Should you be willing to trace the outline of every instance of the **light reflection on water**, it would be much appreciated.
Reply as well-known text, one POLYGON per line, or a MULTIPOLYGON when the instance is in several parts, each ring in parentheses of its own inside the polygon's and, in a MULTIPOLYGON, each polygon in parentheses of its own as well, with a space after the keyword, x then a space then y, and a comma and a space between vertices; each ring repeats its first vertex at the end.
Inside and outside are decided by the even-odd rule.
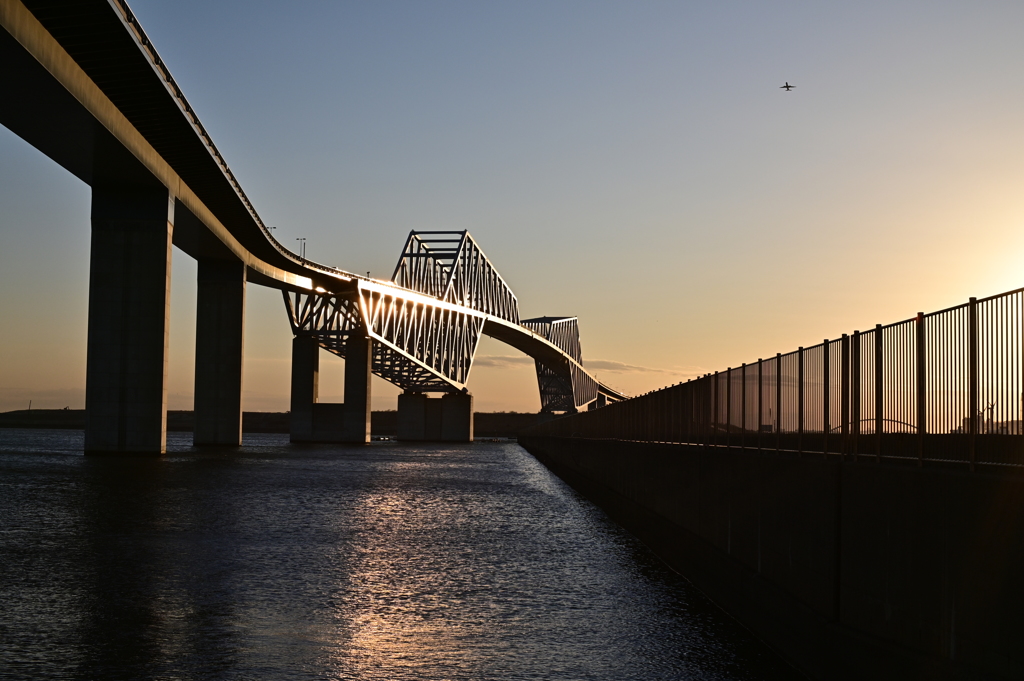
POLYGON ((515 444, 494 443, 454 446, 379 444, 367 447, 292 446, 283 435, 251 435, 241 452, 208 453, 192 450, 188 434, 170 434, 168 456, 158 460, 82 457, 80 431, 0 430, 0 678, 149 679, 784 679, 799 678, 767 650, 515 444))

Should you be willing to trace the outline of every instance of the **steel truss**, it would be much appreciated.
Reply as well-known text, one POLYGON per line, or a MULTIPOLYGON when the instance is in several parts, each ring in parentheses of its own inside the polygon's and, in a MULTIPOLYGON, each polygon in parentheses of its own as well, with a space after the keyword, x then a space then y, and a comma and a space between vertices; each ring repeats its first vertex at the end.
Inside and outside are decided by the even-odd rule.
POLYGON ((392 278, 395 284, 458 305, 462 305, 510 322, 519 323, 518 300, 467 231, 411 231, 392 278))
MULTIPOLYGON (((569 374, 557 373, 548 366, 535 360, 536 369, 541 398, 542 412, 575 412, 598 397, 598 382, 576 365, 569 365, 569 374)), ((583 362, 579 337, 578 321, 576 317, 541 317, 522 321, 522 325, 546 339, 559 348, 577 363, 583 362)))
MULTIPOLYGON (((411 232, 395 269, 394 283, 353 277, 348 280, 345 293, 301 291, 283 294, 293 334, 317 336, 320 346, 332 353, 345 358, 347 339, 357 332, 374 340, 372 372, 408 392, 464 392, 482 332, 505 334, 518 328, 525 338, 541 338, 543 362, 536 358, 543 412, 574 411, 598 398, 599 383, 580 366, 581 356, 577 318, 538 318, 520 324, 517 299, 467 231, 455 232, 411 232)), ((603 395, 622 397, 605 387, 603 395)))
POLYGON ((294 335, 316 335, 322 348, 345 358, 347 341, 352 333, 362 333, 375 340, 372 372, 404 390, 420 392, 456 392, 464 390, 485 318, 481 313, 435 302, 416 294, 404 295, 401 291, 359 281, 357 292, 349 296, 314 293, 284 293, 285 302, 294 335))

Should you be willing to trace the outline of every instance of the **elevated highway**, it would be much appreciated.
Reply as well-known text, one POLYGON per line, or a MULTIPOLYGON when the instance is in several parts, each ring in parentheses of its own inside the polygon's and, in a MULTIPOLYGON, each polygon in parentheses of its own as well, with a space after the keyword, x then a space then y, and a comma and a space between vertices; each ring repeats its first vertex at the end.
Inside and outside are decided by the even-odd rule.
MULTIPOLYGON (((292 391, 295 438, 365 441, 368 437, 370 372, 403 388, 412 402, 428 394, 466 395, 466 383, 480 335, 487 334, 535 358, 544 406, 549 411, 575 411, 595 402, 623 399, 623 395, 596 380, 583 366, 577 337, 568 340, 556 322, 520 324, 516 299, 468 233, 454 233, 450 249, 436 243, 446 235, 411 234, 392 281, 380 281, 313 262, 285 249, 266 227, 126 2, 119 0, 0 0, 0 91, 0 122, 93 188, 92 211, 86 449, 93 452, 163 452, 165 440, 167 328, 171 245, 199 261, 195 400, 197 445, 240 443, 242 335, 246 282, 283 290, 294 333, 292 391), (316 354, 321 347, 346 358, 346 406, 318 405, 316 354)), ((472 411, 471 399, 456 409, 472 411)))

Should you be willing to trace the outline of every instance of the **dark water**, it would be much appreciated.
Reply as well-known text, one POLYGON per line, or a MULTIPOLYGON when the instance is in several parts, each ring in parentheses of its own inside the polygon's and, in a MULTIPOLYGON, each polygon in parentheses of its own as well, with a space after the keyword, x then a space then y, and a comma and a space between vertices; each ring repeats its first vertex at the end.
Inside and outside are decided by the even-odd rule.
POLYGON ((489 443, 455 446, 376 445, 358 448, 288 445, 285 436, 253 435, 239 453, 207 454, 189 449, 190 436, 172 436, 169 455, 157 461, 83 457, 81 431, 0 430, 0 679, 595 679, 789 679, 797 676, 770 652, 515 444, 489 443))

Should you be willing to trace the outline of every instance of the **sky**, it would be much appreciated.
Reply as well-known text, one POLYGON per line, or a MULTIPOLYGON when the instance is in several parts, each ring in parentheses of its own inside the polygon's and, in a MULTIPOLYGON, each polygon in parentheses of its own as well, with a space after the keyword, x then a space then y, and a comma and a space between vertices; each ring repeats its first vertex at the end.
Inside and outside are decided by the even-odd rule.
MULTIPOLYGON (((585 365, 610 386, 635 394, 851 332, 1024 286, 1024 40, 1024 2, 527 2, 275 2, 134 0, 130 5, 262 217, 286 246, 305 236, 310 259, 389 279, 408 230, 469 229, 518 298, 522 316, 578 315, 585 365)), ((90 189, 4 128, 0 128, 0 397, 0 409, 84 407, 90 189)), ((291 335, 278 291, 248 286, 243 407, 248 410, 287 410, 291 335)), ((469 383, 479 411, 536 411, 540 406, 532 361, 495 341, 483 339, 469 383)), ((192 408, 196 263, 177 250, 173 257, 168 407, 192 408)), ((341 400, 342 359, 324 357, 321 398, 341 400)), ((374 409, 395 408, 397 389, 375 380, 374 409)))

